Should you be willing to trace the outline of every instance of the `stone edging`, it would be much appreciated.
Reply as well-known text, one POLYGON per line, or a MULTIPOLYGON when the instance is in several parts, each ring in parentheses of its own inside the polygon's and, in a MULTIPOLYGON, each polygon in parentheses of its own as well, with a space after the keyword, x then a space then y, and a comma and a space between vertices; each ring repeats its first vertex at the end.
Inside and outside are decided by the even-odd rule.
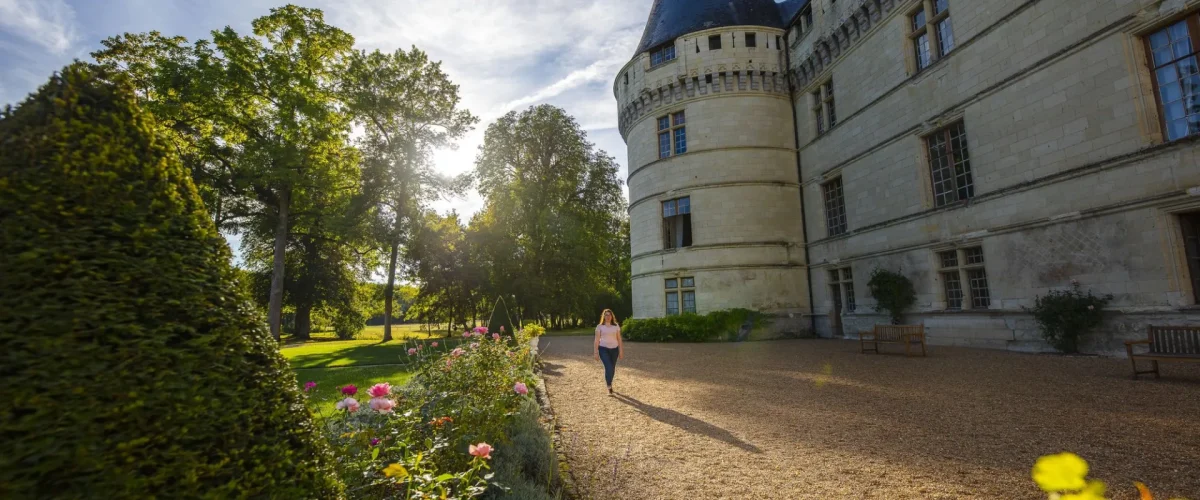
POLYGON ((582 498, 579 494, 565 452, 565 442, 562 437, 560 426, 552 408, 542 373, 542 359, 535 344, 533 348, 535 359, 534 382, 534 392, 541 409, 543 421, 551 435, 554 452, 556 456, 559 479, 562 485, 562 498, 566 500, 573 500, 582 498))

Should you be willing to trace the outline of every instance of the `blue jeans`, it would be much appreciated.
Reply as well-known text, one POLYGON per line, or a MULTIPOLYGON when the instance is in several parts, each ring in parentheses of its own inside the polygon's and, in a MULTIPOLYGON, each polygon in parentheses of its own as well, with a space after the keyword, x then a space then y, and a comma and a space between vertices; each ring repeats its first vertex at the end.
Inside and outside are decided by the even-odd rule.
POLYGON ((598 349, 599 356, 604 366, 605 372, 605 379, 608 386, 611 387, 615 371, 616 364, 620 355, 620 348, 611 348, 600 346, 598 349))

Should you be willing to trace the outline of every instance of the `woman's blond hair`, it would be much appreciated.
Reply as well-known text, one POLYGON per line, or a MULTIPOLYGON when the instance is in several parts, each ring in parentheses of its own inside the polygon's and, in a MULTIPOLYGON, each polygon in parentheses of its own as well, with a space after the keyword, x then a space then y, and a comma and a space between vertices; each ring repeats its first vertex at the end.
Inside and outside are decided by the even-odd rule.
POLYGON ((611 309, 604 309, 601 314, 599 325, 606 325, 605 319, 607 315, 611 315, 612 319, 612 325, 619 326, 615 314, 611 309))

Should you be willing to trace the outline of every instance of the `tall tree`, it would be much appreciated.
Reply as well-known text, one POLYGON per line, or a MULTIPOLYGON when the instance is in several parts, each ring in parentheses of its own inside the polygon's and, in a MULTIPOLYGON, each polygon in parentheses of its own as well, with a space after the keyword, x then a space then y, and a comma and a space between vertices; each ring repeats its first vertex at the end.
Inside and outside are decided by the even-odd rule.
POLYGON ((365 191, 374 204, 378 240, 387 257, 386 286, 384 292, 384 342, 392 339, 392 320, 396 272, 407 225, 414 217, 418 219, 424 202, 448 189, 450 182, 432 169, 431 157, 435 149, 447 147, 471 129, 478 120, 467 111, 460 108, 459 89, 442 70, 439 62, 430 61, 425 53, 415 48, 410 51, 398 50, 392 53, 358 51, 352 55, 342 83, 342 90, 349 108, 365 131, 360 146, 366 157, 364 176, 365 191))
MULTIPOLYGON (((322 11, 288 5, 252 21, 253 36, 242 36, 229 27, 212 33, 212 41, 198 41, 186 52, 181 38, 166 38, 156 33, 118 37, 105 42, 106 49, 94 54, 100 62, 130 69, 148 96, 161 102, 163 114, 197 130, 182 135, 198 146, 197 165, 219 164, 230 181, 230 196, 248 201, 250 224, 269 222, 273 228, 272 277, 268 313, 271 334, 277 339, 280 335, 285 273, 285 259, 294 207, 315 190, 358 174, 354 164, 344 161, 350 118, 339 102, 336 83, 354 42, 349 34, 324 22, 322 11)), ((219 190, 213 196, 223 199, 219 190)))
POLYGON ((476 163, 474 179, 486 201, 485 213, 477 217, 487 262, 496 267, 502 287, 516 293, 521 306, 532 312, 550 314, 559 325, 564 318, 579 318, 593 307, 597 292, 612 288, 603 277, 608 273, 606 256, 612 253, 612 240, 621 238, 616 229, 627 205, 622 192, 615 158, 595 149, 575 120, 560 108, 542 104, 520 113, 510 112, 488 127, 476 163))

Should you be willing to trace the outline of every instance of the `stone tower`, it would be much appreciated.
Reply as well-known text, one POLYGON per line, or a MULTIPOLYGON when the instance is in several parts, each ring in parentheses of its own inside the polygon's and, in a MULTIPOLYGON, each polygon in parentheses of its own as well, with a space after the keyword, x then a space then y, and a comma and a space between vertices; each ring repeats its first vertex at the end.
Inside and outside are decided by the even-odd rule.
POLYGON ((810 293, 806 268, 805 242, 792 105, 786 78, 787 61, 781 7, 772 0, 655 0, 638 51, 615 78, 614 92, 619 105, 619 128, 628 148, 634 317, 645 318, 694 311, 700 313, 732 308, 746 308, 777 315, 776 327, 795 330, 808 324, 800 316, 810 313, 810 293))

